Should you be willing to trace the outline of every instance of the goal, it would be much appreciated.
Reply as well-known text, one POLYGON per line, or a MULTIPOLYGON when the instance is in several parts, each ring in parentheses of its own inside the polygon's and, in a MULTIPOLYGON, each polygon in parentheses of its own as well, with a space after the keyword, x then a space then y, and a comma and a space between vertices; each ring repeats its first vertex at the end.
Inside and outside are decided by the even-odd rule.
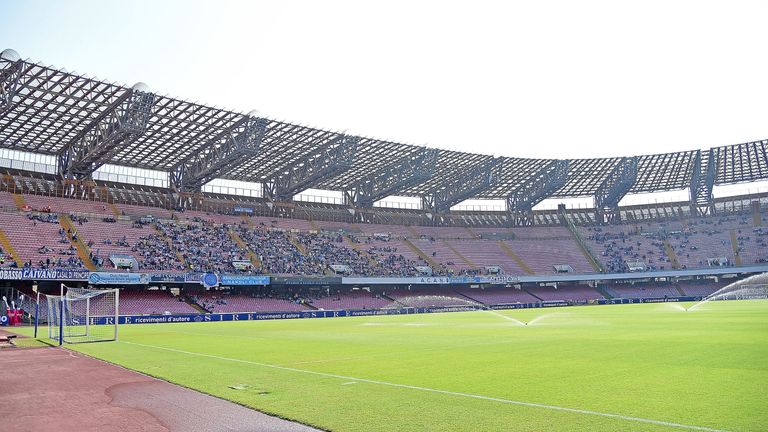
POLYGON ((46 295, 47 305, 48 338, 56 341, 60 345, 64 343, 77 343, 111 341, 118 340, 119 289, 113 289, 100 290, 81 288, 70 288, 62 285, 62 295, 58 296, 46 295))
POLYGON ((768 299, 768 273, 754 275, 730 284, 711 294, 705 297, 700 301, 689 307, 688 310, 694 309, 709 302, 724 300, 764 300, 768 299))

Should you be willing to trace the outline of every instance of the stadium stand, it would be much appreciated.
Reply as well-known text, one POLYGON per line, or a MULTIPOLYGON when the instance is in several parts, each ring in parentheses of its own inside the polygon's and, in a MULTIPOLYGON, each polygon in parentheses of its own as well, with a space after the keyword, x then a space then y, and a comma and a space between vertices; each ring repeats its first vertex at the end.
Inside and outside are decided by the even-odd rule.
POLYGON ((693 296, 707 296, 719 290, 733 281, 724 281, 716 282, 704 280, 700 280, 698 281, 679 281, 674 285, 686 295, 693 296))
POLYGON ((524 290, 513 288, 506 288, 489 287, 482 289, 462 289, 457 291, 457 293, 474 301, 488 305, 503 304, 526 303, 534 303, 539 301, 540 299, 531 295, 530 293, 524 290))
POLYGON ((224 313, 229 312, 288 312, 312 309, 304 303, 307 300, 297 295, 286 294, 281 298, 275 297, 276 294, 270 292, 258 291, 248 294, 242 294, 223 292, 209 292, 190 296, 200 307, 210 312, 224 313))
POLYGON ((121 290, 120 295, 120 313, 127 315, 162 314, 168 313, 175 314, 198 313, 197 309, 166 291, 161 291, 121 290))
POLYGON ((766 234, 768 194, 715 198, 714 187, 768 180, 767 140, 661 154, 592 159, 534 159, 442 150, 312 128, 169 98, 141 86, 134 88, 101 81, 19 58, 0 58, 0 71, 19 80, 19 90, 6 95, 9 109, 3 113, 0 147, 32 156, 36 163, 5 164, 0 179, 1 226, 21 261, 34 266, 109 268, 115 262, 109 257, 118 254, 142 270, 247 273, 308 276, 339 275, 396 276, 502 274, 511 275, 549 275, 557 273, 625 272, 738 266, 767 262, 766 234), (691 201, 619 207, 624 195, 689 190, 691 201), (120 129, 106 124, 123 103, 133 104, 142 122, 133 126, 130 145, 121 145, 120 129), (542 200, 593 197, 594 207, 533 210, 542 200), (244 124, 252 134, 238 135, 242 155, 217 161, 214 153, 244 124), (469 199, 504 201, 500 209, 458 209, 469 199), (337 192, 341 198, 310 200, 297 199, 303 192, 314 189, 337 192), (73 232, 60 233, 56 214, 72 217, 78 240, 69 240, 73 232), (418 198, 420 203, 396 208, 381 204, 389 197, 418 198), (250 183, 250 189, 214 187, 212 179, 250 183), (91 125, 109 136, 92 142, 82 139, 91 125), (71 96, 69 82, 83 82, 77 97, 71 96), (293 169, 307 167, 308 160, 316 161, 319 172, 293 169), (277 181, 292 172, 291 186, 277 181), (68 151, 78 157, 56 159, 68 151), (472 185, 473 180, 490 178, 494 180, 472 185), (329 147, 344 149, 341 153, 326 152, 329 147), (170 167, 185 168, 182 177, 170 167))
POLYGON ((109 216, 114 215, 106 204, 87 200, 72 199, 34 195, 24 195, 25 202, 34 210, 42 211, 44 209, 50 209, 51 212, 58 213, 64 213, 68 214, 75 213, 89 214, 109 216))
POLYGON ((164 222, 158 221, 155 226, 166 238, 170 239, 174 249, 180 253, 183 257, 188 269, 197 272, 222 272, 235 273, 241 271, 233 266, 233 261, 248 261, 247 253, 234 242, 228 233, 229 227, 222 225, 211 225, 207 223, 192 223, 178 224, 174 222, 164 222))
POLYGON ((619 285, 612 286, 612 290, 617 294, 619 298, 651 298, 676 297, 681 294, 670 284, 661 285, 650 283, 651 284, 619 285))
POLYGON ((2 216, 0 227, 5 233, 21 261, 28 267, 54 268, 83 268, 83 263, 77 255, 76 249, 68 239, 58 221, 58 215, 51 213, 31 213, 23 214, 6 212, 2 216))
MULTIPOLYGON (((313 222, 300 219, 245 217, 195 211, 179 212, 156 212, 150 207, 118 205, 127 214, 116 217, 109 205, 85 200, 22 195, 30 210, 20 213, 11 194, 3 192, 0 197, 4 217, 0 225, 22 261, 33 266, 59 266, 77 268, 82 266, 75 247, 62 235, 57 212, 71 219, 77 234, 100 268, 114 268, 109 255, 122 254, 134 258, 142 270, 243 272, 282 275, 315 275, 338 274, 377 276, 417 276, 426 274, 416 268, 429 268, 433 275, 472 275, 493 273, 496 266, 506 275, 551 274, 567 271, 589 273, 595 271, 566 227, 469 228, 459 227, 416 227, 335 222, 313 222), (258 256, 261 266, 247 269, 233 267, 232 261, 248 261, 249 248, 258 256), (231 229, 245 241, 247 249, 241 247, 228 235, 231 229), (149 216, 152 222, 139 222, 149 216), (35 231, 34 241, 28 235, 35 231)), ((577 233, 607 272, 639 271, 757 264, 768 262, 768 228, 754 225, 752 215, 742 214, 662 221, 577 227, 577 233)))
POLYGON ((340 291, 340 290, 333 294, 312 299, 312 306, 318 309, 332 310, 347 309, 373 309, 386 307, 392 303, 392 300, 364 290, 340 291))
POLYGON ((593 271, 591 266, 579 249, 577 244, 571 239, 556 240, 548 239, 540 240, 526 240, 504 241, 528 266, 535 274, 550 274, 557 273, 555 266, 563 265, 570 266, 575 272, 586 273, 593 271))
POLYGON ((604 297, 595 290, 587 286, 579 285, 575 286, 565 285, 561 285, 557 288, 549 287, 536 287, 528 290, 532 295, 544 301, 559 301, 582 302, 586 302, 592 300, 602 299, 604 297))
POLYGON ((503 273, 513 275, 521 275, 527 273, 514 258, 509 255, 503 250, 498 242, 493 240, 479 240, 457 241, 448 240, 445 242, 465 257, 471 262, 480 267, 489 266, 496 266, 500 267, 503 273))
MULTIPOLYGON (((152 228, 146 228, 141 224, 128 224, 120 222, 107 222, 76 217, 72 219, 78 232, 100 267, 108 268, 116 266, 110 262, 110 255, 129 255, 135 259, 133 250, 140 241, 145 232, 152 228)), ((132 266, 131 269, 138 270, 132 266)))

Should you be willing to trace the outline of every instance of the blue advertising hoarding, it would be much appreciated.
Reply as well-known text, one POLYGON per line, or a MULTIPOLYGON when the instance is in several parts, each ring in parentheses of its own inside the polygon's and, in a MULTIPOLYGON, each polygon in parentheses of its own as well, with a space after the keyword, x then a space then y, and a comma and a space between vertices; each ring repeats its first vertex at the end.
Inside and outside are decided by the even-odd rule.
MULTIPOLYGON (((322 310, 310 310, 294 312, 267 312, 197 314, 175 315, 125 315, 119 317, 119 324, 146 324, 192 322, 250 321, 286 319, 298 319, 377 316, 430 313, 462 312, 482 310, 523 309, 534 308, 563 307, 573 305, 564 301, 543 301, 532 303, 521 303, 499 304, 489 306, 469 305, 438 307, 428 307, 389 309, 322 310)), ((580 304, 617 304, 692 301, 699 301, 702 297, 667 297, 669 298, 623 299, 612 299, 580 304)), ((113 324, 114 317, 97 317, 90 320, 91 324, 113 324)))
POLYGON ((240 286, 263 285, 270 285, 270 277, 261 275, 229 275, 223 274, 219 276, 219 281, 221 285, 228 286, 240 286))
POLYGON ((144 285, 150 283, 150 276, 145 273, 130 273, 108 272, 91 272, 88 278, 89 284, 94 285, 144 285))

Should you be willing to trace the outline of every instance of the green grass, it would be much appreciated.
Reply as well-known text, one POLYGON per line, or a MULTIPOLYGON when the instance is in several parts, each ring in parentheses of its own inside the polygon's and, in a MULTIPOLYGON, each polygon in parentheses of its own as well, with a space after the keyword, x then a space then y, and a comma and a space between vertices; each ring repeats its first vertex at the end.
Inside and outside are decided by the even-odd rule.
POLYGON ((653 431, 686 429, 617 418, 506 403, 498 400, 471 398, 467 394, 663 421, 730 431, 768 431, 768 301, 717 302, 688 313, 673 304, 654 304, 505 311, 497 313, 525 321, 541 317, 535 324, 523 327, 497 314, 482 312, 330 319, 121 326, 119 342, 69 346, 75 350, 176 383, 271 413, 333 431, 421 431, 430 430, 513 431, 653 431), (401 384, 425 389, 397 387, 381 383, 401 384), (465 394, 434 393, 425 388, 465 394), (245 387, 236 391, 229 386, 241 384, 245 387), (353 378, 383 382, 377 383, 357 381, 353 378), (312 374, 305 371, 344 376, 312 374))

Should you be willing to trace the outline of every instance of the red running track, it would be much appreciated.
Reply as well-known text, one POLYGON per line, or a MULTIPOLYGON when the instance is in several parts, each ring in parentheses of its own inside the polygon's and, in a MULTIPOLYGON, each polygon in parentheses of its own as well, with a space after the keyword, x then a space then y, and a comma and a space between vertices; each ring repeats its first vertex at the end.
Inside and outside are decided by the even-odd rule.
POLYGON ((64 349, 63 348, 7 348, 0 350, 0 429, 14 432, 54 430, 61 432, 131 431, 140 432, 169 431, 288 431, 305 432, 317 430, 307 426, 276 418, 242 406, 153 378, 64 349))

